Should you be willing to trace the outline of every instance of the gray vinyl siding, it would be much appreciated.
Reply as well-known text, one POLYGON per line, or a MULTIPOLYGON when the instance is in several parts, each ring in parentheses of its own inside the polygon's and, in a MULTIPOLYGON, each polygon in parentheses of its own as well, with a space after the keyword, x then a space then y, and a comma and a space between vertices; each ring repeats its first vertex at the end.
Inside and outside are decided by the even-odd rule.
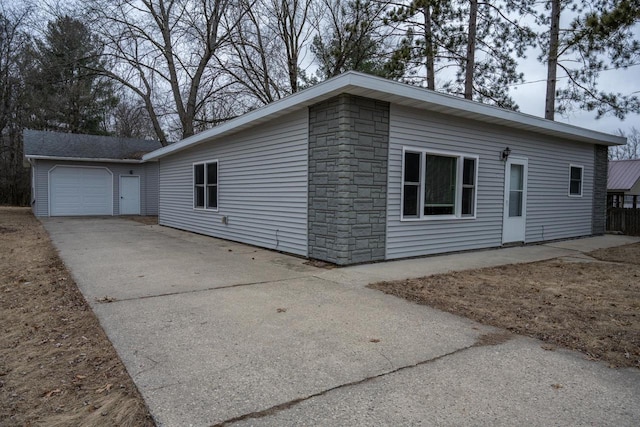
POLYGON ((157 171, 157 164, 155 167, 156 172, 153 172, 154 168, 153 164, 138 164, 116 163, 94 162, 82 162, 47 160, 36 160, 35 172, 34 176, 36 181, 34 186, 36 195, 33 210, 36 216, 49 216, 49 172, 53 167, 58 166, 91 167, 101 167, 106 168, 113 174, 113 215, 119 215, 119 181, 121 175, 135 175, 140 176, 140 201, 141 215, 157 215, 157 188, 158 184, 157 171))
POLYGON ((308 113, 305 109, 251 129, 168 156, 160 160, 160 196, 159 221, 162 225, 306 256, 307 246, 308 113), (193 163, 218 159, 218 212, 193 208, 193 163), (228 225, 222 223, 223 215, 228 218, 228 225))
POLYGON ((500 154, 507 146, 511 148, 513 157, 524 157, 528 159, 528 193, 526 209, 526 243, 573 237, 591 235, 594 150, 592 145, 571 142, 541 135, 404 107, 391 105, 390 136, 388 184, 387 239, 386 259, 391 259, 448 252, 501 246, 504 197, 504 162, 500 160, 500 154), (478 169, 476 219, 401 221, 402 159, 402 146, 406 146, 479 156, 478 169), (579 198, 568 197, 570 163, 584 167, 583 196, 579 198))
POLYGON ((141 187, 141 200, 144 199, 144 203, 146 207, 146 215, 154 216, 158 215, 159 180, 159 167, 157 162, 150 162, 144 164, 145 177, 144 182, 144 191, 141 187))
POLYGON ((43 163, 46 161, 39 160, 35 160, 31 168, 34 168, 32 178, 34 181, 32 184, 35 193, 32 200, 32 209, 35 216, 48 216, 48 171, 51 167, 50 165, 48 169, 43 163))

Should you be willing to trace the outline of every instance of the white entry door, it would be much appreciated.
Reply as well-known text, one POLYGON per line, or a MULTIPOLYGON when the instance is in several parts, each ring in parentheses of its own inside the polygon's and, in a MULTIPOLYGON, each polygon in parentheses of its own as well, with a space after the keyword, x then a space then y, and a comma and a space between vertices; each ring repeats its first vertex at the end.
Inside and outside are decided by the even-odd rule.
POLYGON ((527 183, 528 163, 527 159, 510 158, 506 161, 505 172, 504 216, 503 221, 503 230, 502 243, 525 242, 526 218, 527 183))
POLYGON ((140 215, 140 178, 137 176, 120 176, 120 215, 140 215))

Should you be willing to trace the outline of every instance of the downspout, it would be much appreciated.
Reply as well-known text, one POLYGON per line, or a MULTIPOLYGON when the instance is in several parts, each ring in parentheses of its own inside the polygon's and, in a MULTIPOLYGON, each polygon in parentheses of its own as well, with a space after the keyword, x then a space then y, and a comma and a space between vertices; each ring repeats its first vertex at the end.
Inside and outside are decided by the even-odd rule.
POLYGON ((32 211, 37 199, 36 195, 35 174, 35 162, 32 158, 27 158, 27 160, 31 167, 31 203, 32 211))

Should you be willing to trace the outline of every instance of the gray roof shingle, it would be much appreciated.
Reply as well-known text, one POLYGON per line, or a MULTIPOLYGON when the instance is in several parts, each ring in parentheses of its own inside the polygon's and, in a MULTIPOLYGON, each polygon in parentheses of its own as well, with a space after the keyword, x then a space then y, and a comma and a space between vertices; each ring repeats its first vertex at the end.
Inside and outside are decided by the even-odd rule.
POLYGON ((621 190, 628 191, 634 186, 640 177, 640 160, 619 160, 617 161, 609 161, 608 174, 608 184, 607 186, 608 190, 621 190))
POLYGON ((42 156, 68 158, 105 159, 121 160, 126 159, 141 159, 142 155, 162 147, 159 141, 134 139, 104 136, 100 136, 44 131, 24 130, 24 156, 42 156))

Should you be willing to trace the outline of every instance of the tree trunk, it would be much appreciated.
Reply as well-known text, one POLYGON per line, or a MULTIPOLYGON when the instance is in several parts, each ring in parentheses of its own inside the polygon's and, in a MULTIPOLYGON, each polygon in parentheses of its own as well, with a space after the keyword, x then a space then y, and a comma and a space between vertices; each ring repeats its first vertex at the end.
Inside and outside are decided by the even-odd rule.
POLYGON ((555 99, 557 76, 558 53, 559 41, 559 25, 561 9, 560 0, 550 0, 552 1, 549 49, 547 61, 548 69, 545 108, 545 119, 554 120, 555 106, 555 99))
POLYGON ((433 44, 433 34, 431 16, 432 10, 430 5, 426 5, 424 10, 425 40, 426 65, 427 81, 427 88, 431 90, 435 90, 435 50, 433 44))
POLYGON ((471 0, 470 5, 469 25, 468 32, 468 39, 466 56, 465 75, 464 94, 464 98, 471 100, 473 96, 473 84, 475 61, 476 38, 477 26, 478 0, 471 0))
POLYGON ((298 92, 298 69, 297 62, 298 64, 297 52, 292 53, 288 59, 288 71, 291 89, 291 92, 294 93, 298 92))

